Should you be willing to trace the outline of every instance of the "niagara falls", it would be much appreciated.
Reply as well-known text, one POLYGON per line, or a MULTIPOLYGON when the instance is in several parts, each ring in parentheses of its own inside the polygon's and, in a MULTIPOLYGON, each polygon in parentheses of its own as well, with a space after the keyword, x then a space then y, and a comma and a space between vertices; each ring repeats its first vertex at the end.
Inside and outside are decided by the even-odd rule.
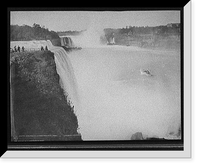
MULTIPOLYGON (((11 59, 13 66, 12 74, 18 77, 12 77, 13 89, 13 97, 14 109, 16 106, 15 120, 22 121, 27 112, 30 112, 30 121, 34 119, 30 125, 24 120, 24 123, 13 123, 11 127, 15 127, 13 132, 14 136, 30 137, 30 135, 40 136, 58 136, 59 140, 65 140, 62 136, 66 137, 75 136, 81 136, 82 141, 111 140, 144 140, 149 138, 172 140, 181 139, 181 67, 180 30, 179 23, 172 23, 170 21, 163 23, 161 18, 157 19, 161 22, 152 26, 150 21, 147 26, 140 25, 123 28, 109 28, 115 25, 115 15, 108 13, 108 16, 113 19, 104 20, 105 15, 101 16, 97 11, 93 16, 87 15, 88 23, 81 30, 73 31, 62 31, 55 33, 37 24, 33 24, 33 36, 38 32, 44 32, 48 35, 40 36, 35 39, 28 33, 19 39, 20 35, 13 34, 20 28, 14 25, 11 37, 14 39, 10 42, 11 54, 11 59), (27 93, 31 92, 33 94, 39 92, 35 97, 26 104, 23 101, 22 93, 26 94, 25 99, 27 100, 33 97, 27 93), (45 106, 41 99, 41 106, 39 106, 40 102, 33 102, 39 98, 48 100, 45 106), (40 112, 39 115, 33 105, 37 105, 40 112), (16 45, 20 48, 24 47, 23 51, 16 50, 16 45), (17 83, 26 84, 19 89, 17 83), (58 113, 56 109, 62 106, 58 113), (103 28, 104 22, 107 23, 103 28), (24 113, 19 112, 21 109, 24 113), (30 65, 26 65, 27 61, 30 65), (52 86, 56 83, 56 87, 52 86), (48 116, 44 115, 48 112, 48 116), (73 126, 73 130, 69 129, 73 126), (26 88, 31 91, 26 91, 26 88)), ((118 16, 122 21, 122 17, 117 12, 116 16, 118 16)), ((14 21, 17 14, 12 16, 14 21)), ((137 23, 130 19, 130 23, 137 23)), ((160 17, 157 13, 156 17, 160 17)), ((28 25, 24 30, 28 29, 28 25)))

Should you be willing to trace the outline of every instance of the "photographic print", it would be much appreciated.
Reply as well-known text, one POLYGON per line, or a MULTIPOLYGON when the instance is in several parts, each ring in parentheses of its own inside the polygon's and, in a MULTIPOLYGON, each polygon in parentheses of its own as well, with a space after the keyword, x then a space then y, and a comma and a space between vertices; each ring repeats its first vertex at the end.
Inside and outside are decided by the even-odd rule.
POLYGON ((183 32, 182 11, 177 9, 150 10, 107 10, 103 11, 87 10, 18 10, 10 10, 10 29, 9 33, 10 55, 10 144, 20 150, 20 144, 24 145, 29 144, 31 150, 31 144, 42 145, 45 149, 47 145, 56 144, 57 148, 72 149, 77 147, 90 148, 94 144, 93 148, 130 149, 140 150, 140 148, 150 149, 183 150, 183 52, 183 32))

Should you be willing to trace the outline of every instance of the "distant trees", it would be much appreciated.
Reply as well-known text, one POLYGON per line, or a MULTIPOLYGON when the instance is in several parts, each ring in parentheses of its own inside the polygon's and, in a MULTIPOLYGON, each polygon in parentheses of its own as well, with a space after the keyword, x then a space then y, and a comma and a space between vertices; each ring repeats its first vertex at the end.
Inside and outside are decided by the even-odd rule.
POLYGON ((60 36, 69 35, 79 35, 85 30, 78 31, 74 31, 68 30, 70 31, 59 31, 56 33, 60 36))
POLYGON ((10 39, 11 41, 32 40, 40 40, 55 39, 59 38, 58 34, 56 32, 52 31, 50 31, 46 28, 44 26, 42 27, 38 24, 34 23, 32 27, 27 25, 20 26, 18 25, 11 25, 10 28, 10 39))
POLYGON ((104 29, 105 38, 108 42, 114 33, 114 36, 115 44, 120 45, 124 45, 129 46, 131 45, 145 47, 173 47, 177 47, 178 49, 180 42, 180 38, 181 30, 180 23, 170 23, 166 25, 154 26, 155 27, 146 26, 139 26, 141 27, 135 26, 127 26, 123 28, 114 29, 112 28, 108 28, 104 29))
POLYGON ((143 26, 139 27, 135 26, 126 26, 126 28, 121 28, 119 32, 122 34, 149 34, 166 35, 179 35, 180 31, 180 24, 172 24, 171 22, 171 24, 160 26, 151 27, 147 26, 143 26))

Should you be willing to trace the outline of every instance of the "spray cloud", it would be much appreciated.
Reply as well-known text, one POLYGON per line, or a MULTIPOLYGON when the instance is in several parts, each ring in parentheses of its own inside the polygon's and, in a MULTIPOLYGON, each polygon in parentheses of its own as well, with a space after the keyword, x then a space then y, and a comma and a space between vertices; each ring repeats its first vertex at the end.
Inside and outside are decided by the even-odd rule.
POLYGON ((103 27, 102 29, 101 20, 102 18, 98 15, 92 15, 90 18, 90 23, 85 31, 84 31, 78 36, 71 36, 72 39, 75 45, 76 46, 84 48, 90 48, 99 47, 101 46, 100 37, 103 36, 104 36, 103 27))

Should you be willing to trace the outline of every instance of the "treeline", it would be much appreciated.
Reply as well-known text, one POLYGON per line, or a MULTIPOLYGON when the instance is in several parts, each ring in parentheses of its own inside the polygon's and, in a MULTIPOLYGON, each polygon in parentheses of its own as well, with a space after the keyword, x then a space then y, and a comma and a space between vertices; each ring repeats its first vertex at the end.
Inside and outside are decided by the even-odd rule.
POLYGON ((27 25, 20 26, 18 25, 11 25, 10 28, 10 40, 13 41, 21 41, 26 40, 24 41, 33 40, 43 40, 58 39, 59 37, 57 33, 53 31, 49 31, 48 28, 42 27, 38 24, 34 23, 32 27, 27 25))
POLYGON ((104 29, 104 33, 105 35, 101 38, 101 42, 106 44, 114 39, 114 43, 117 45, 135 46, 153 48, 161 48, 172 49, 176 49, 180 48, 180 40, 181 30, 180 23, 170 23, 170 24, 152 27, 146 26, 136 27, 138 26, 127 26, 124 28, 120 28, 116 29, 108 28, 104 29))
POLYGON ((137 27, 139 26, 126 26, 125 28, 113 29, 110 28, 104 29, 105 35, 108 36, 112 35, 112 33, 119 34, 117 35, 122 35, 137 36, 143 34, 149 34, 163 36, 169 36, 171 35, 180 36, 180 24, 178 23, 170 23, 170 24, 158 26, 153 27, 145 26, 137 27))
POLYGON ((120 33, 125 34, 150 34, 167 35, 176 35, 180 33, 180 24, 168 24, 168 25, 152 27, 145 26, 147 27, 141 27, 131 26, 124 28, 120 29, 120 33))
POLYGON ((56 33, 60 36, 71 35, 79 35, 85 30, 79 31, 74 31, 68 30, 70 31, 59 31, 56 33))

